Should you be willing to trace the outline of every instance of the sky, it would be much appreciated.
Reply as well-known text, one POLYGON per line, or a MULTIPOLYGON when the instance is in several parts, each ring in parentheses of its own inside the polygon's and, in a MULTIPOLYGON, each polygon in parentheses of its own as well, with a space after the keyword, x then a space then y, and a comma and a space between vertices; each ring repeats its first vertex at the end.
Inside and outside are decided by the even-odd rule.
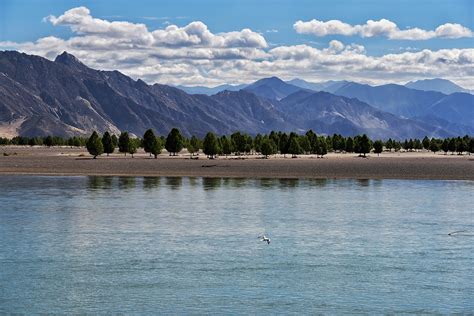
POLYGON ((98 0, 90 1, 68 0, 0 0, 0 50, 16 50, 45 57, 52 60, 63 51, 67 51, 92 68, 106 70, 118 70, 136 79, 140 78, 150 83, 216 86, 225 83, 232 84, 247 83, 264 77, 277 76, 285 80, 299 78, 314 82, 330 80, 351 80, 371 84, 402 83, 412 80, 439 77, 449 79, 467 88, 474 89, 474 1, 468 0, 400 0, 396 1, 370 0, 349 1, 333 0, 327 1, 291 0, 208 0, 114 1, 98 0))

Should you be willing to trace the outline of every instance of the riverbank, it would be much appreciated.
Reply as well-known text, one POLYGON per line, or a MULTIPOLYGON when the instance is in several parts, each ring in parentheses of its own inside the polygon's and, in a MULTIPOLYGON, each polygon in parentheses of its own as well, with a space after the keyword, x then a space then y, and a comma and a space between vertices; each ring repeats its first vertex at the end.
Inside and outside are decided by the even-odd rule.
POLYGON ((372 154, 367 158, 361 158, 354 154, 329 154, 321 159, 314 156, 300 156, 296 158, 271 157, 265 160, 258 156, 226 157, 210 160, 202 154, 190 160, 190 154, 182 154, 177 157, 170 157, 165 153, 154 159, 141 151, 133 158, 119 154, 114 154, 109 157, 103 155, 97 159, 92 159, 83 148, 4 146, 0 148, 0 174, 59 175, 96 175, 131 176, 171 176, 258 178, 339 178, 368 179, 429 179, 452 180, 474 180, 474 156, 466 156, 435 154, 426 152, 400 153, 384 153, 379 156, 372 154))

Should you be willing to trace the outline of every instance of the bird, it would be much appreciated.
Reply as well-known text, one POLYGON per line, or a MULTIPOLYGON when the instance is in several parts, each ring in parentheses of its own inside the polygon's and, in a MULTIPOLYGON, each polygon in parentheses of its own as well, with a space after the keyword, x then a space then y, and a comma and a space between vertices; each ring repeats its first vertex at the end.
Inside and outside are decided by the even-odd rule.
POLYGON ((270 240, 271 242, 270 237, 269 239, 266 235, 262 235, 258 237, 260 240, 260 241, 267 242, 267 244, 270 244, 270 240))
POLYGON ((456 231, 448 233, 449 236, 451 236, 458 233, 465 232, 467 231, 465 230, 458 230, 460 231, 456 231))

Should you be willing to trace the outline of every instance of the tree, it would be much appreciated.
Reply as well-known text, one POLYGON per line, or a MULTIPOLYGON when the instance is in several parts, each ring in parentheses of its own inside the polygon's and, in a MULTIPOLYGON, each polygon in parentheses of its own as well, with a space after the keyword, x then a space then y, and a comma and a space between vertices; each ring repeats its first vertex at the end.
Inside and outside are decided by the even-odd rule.
POLYGON ((432 138, 430 142, 430 145, 429 150, 433 152, 434 154, 438 151, 440 150, 440 146, 437 140, 433 138, 432 138))
POLYGON ((456 149, 459 155, 463 155, 461 154, 468 149, 468 145, 466 143, 463 138, 458 137, 456 140, 456 149))
POLYGON ((366 154, 370 152, 371 146, 371 142, 369 138, 368 138, 366 134, 363 134, 359 139, 359 153, 366 157, 366 154))
POLYGON ((263 136, 261 134, 257 134, 254 139, 254 148, 256 152, 261 152, 261 145, 263 140, 263 136))
POLYGON ((269 135, 269 139, 271 139, 274 143, 276 147, 276 150, 278 150, 279 146, 279 138, 280 138, 279 134, 274 131, 271 131, 269 135))
POLYGON ((414 149, 417 150, 422 150, 423 148, 422 142, 418 139, 414 139, 413 144, 414 149))
POLYGON ((423 148, 426 150, 429 150, 431 143, 430 139, 426 136, 425 136, 422 141, 423 148))
POLYGON ((444 151, 445 155, 446 155, 449 150, 449 143, 448 139, 444 139, 441 145, 441 149, 444 151))
POLYGON ((130 138, 128 132, 127 133, 126 131, 121 133, 118 140, 118 144, 119 152, 124 153, 125 155, 129 152, 130 138))
POLYGON ((385 146, 391 153, 392 148, 394 148, 394 143, 392 139, 390 137, 385 144, 385 146))
POLYGON ((354 152, 354 141, 352 137, 348 137, 346 141, 345 151, 350 153, 354 152))
POLYGON ((133 159, 134 157, 134 155, 137 151, 137 147, 138 149, 140 140, 138 139, 129 139, 128 151, 129 155, 130 153, 133 159))
POLYGON ((327 154, 328 150, 327 149, 327 143, 325 138, 321 136, 322 137, 318 137, 317 155, 317 156, 321 156, 322 159, 323 157, 323 156, 327 154))
POLYGON ((472 153, 474 153, 474 137, 473 137, 469 139, 468 148, 469 156, 472 153))
POLYGON ((398 141, 393 141, 393 147, 395 152, 401 151, 400 150, 402 146, 400 142, 398 141))
POLYGON ((191 156, 194 156, 194 153, 198 151, 199 149, 199 142, 196 136, 193 135, 190 140, 187 141, 186 148, 188 152, 189 152, 191 156))
POLYGON ((46 138, 45 137, 43 141, 44 145, 45 145, 49 147, 53 146, 53 140, 52 136, 48 135, 46 138))
POLYGON ((198 152, 202 147, 201 141, 197 137, 193 135, 190 140, 189 144, 193 147, 194 151, 194 152, 198 152))
POLYGON ((151 149, 153 145, 154 145, 156 141, 156 137, 152 129, 148 129, 144 134, 143 139, 143 147, 145 152, 150 154, 150 157, 152 154, 151 149))
POLYGON ((299 136, 299 143, 303 153, 306 154, 312 153, 311 152, 311 144, 308 138, 309 137, 303 136, 299 136))
POLYGON ((102 143, 104 151, 107 155, 108 157, 109 155, 109 154, 113 153, 115 149, 115 147, 113 143, 112 138, 109 132, 107 130, 103 135, 102 139, 102 143))
POLYGON ((286 133, 282 133, 280 136, 279 141, 279 148, 280 154, 283 154, 285 158, 286 156, 286 154, 290 152, 288 151, 289 147, 289 144, 288 137, 286 133))
POLYGON ((205 137, 203 141, 203 152, 210 158, 208 159, 213 159, 218 152, 219 150, 218 142, 216 137, 214 133, 210 132, 208 132, 205 137))
POLYGON ((298 140, 298 135, 294 133, 291 133, 288 142, 289 144, 288 149, 288 153, 292 155, 292 158, 296 158, 298 154, 300 154, 302 151, 301 147, 298 140))
POLYGON ((231 139, 224 135, 220 138, 222 154, 226 155, 226 157, 232 153, 233 149, 233 145, 231 139))
POLYGON ((245 152, 246 142, 244 135, 243 136, 240 132, 236 132, 231 135, 232 144, 233 142, 235 152, 236 152, 240 157, 241 153, 245 152))
POLYGON ((118 139, 116 135, 114 133, 111 138, 113 147, 116 148, 117 148, 118 144, 118 139))
POLYGON ((456 139, 454 138, 450 138, 448 142, 448 149, 453 155, 456 150, 456 139))
POLYGON ((157 159, 157 157, 161 152, 163 146, 162 145, 161 139, 158 137, 156 137, 150 142, 149 147, 150 153, 155 157, 153 158, 157 159))
POLYGON ((374 149, 374 153, 377 153, 378 157, 379 155, 383 150, 383 142, 380 140, 376 140, 373 145, 374 149))
POLYGON ((339 134, 334 134, 332 138, 332 147, 334 151, 341 151, 345 150, 345 139, 339 134))
POLYGON ((311 150, 310 149, 311 154, 316 154, 318 145, 318 141, 316 133, 315 134, 311 129, 307 131, 306 136, 310 144, 311 150))
POLYGON ((268 137, 264 137, 261 143, 261 154, 264 155, 265 158, 268 158, 268 156, 276 153, 277 151, 276 145, 275 144, 272 139, 271 139, 268 137))
POLYGON ((96 131, 94 131, 88 140, 86 144, 86 147, 88 151, 93 157, 95 159, 104 152, 103 144, 96 131))
POLYGON ((177 128, 172 128, 168 135, 166 139, 165 147, 169 154, 174 156, 182 150, 184 145, 184 140, 180 132, 177 128))
POLYGON ((251 153, 253 146, 253 140, 251 136, 247 134, 244 134, 244 151, 247 155, 251 153))

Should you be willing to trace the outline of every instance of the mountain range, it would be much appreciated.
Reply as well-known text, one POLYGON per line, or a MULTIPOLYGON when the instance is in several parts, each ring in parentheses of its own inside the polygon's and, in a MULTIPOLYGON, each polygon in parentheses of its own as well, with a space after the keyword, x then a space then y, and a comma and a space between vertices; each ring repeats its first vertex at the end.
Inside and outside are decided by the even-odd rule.
POLYGON ((239 130, 250 134, 265 133, 275 130, 303 132, 311 128, 318 133, 352 135, 365 133, 374 138, 402 138, 430 136, 442 137, 473 133, 473 95, 465 93, 444 94, 439 92, 417 90, 397 85, 389 85, 374 87, 346 81, 330 82, 316 86, 302 80, 293 80, 289 83, 275 77, 265 78, 244 86, 223 86, 213 90, 213 95, 187 93, 180 88, 158 84, 150 85, 139 79, 135 80, 117 71, 102 71, 89 68, 72 55, 65 52, 52 61, 44 58, 12 51, 0 52, 0 136, 22 135, 26 136, 49 135, 68 136, 89 134, 92 130, 118 132, 126 130, 136 135, 142 135, 146 129, 153 128, 160 134, 166 134, 173 127, 179 128, 185 136, 195 135, 202 136, 209 131, 225 135, 239 130))
POLYGON ((428 91, 437 91, 446 94, 450 94, 458 92, 473 93, 474 91, 469 90, 462 87, 450 81, 445 79, 436 78, 434 79, 427 79, 415 81, 411 81, 404 85, 407 87, 413 89, 428 91))

